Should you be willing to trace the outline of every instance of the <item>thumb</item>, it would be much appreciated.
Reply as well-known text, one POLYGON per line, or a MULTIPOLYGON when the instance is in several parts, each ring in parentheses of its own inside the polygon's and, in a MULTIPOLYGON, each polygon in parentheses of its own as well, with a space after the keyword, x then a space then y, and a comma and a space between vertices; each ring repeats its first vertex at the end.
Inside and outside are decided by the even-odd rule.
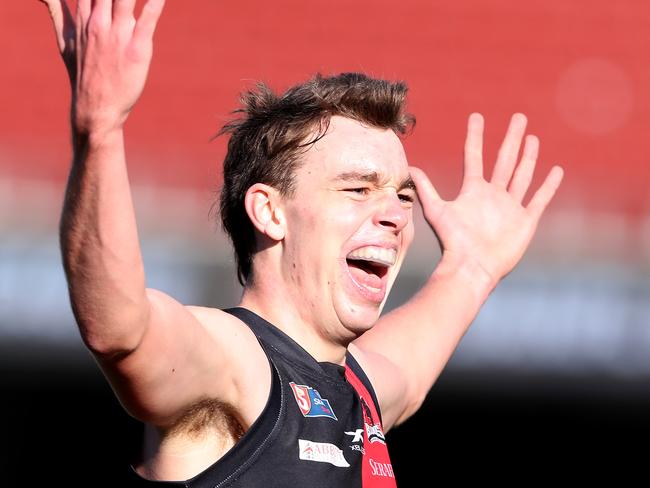
POLYGON ((53 24, 58 47, 61 54, 70 70, 70 62, 74 56, 75 32, 75 24, 69 9, 65 0, 38 0, 42 3, 46 4, 53 24))
POLYGON ((409 166, 409 172, 416 186, 418 198, 422 207, 423 214, 431 226, 435 220, 437 216, 442 209, 444 202, 429 179, 424 171, 417 167, 413 166, 409 166))

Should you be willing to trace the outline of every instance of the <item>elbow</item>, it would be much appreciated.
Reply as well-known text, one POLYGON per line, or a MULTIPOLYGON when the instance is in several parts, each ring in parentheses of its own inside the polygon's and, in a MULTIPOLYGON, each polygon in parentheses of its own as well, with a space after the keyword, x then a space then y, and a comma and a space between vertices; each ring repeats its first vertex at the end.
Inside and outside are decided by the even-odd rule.
POLYGON ((409 408, 410 412, 410 416, 411 415, 415 414, 423 405, 425 401, 427 396, 426 392, 419 394, 412 402, 409 408))
POLYGON ((81 333, 82 340, 86 348, 98 359, 104 361, 115 361, 127 356, 137 349, 139 342, 138 338, 133 334, 124 334, 120 336, 103 333, 84 332, 84 327, 80 324, 79 328, 81 333))
POLYGON ((125 340, 117 341, 110 341, 103 338, 98 339, 89 334, 82 334, 82 339, 85 346, 92 354, 95 357, 102 362, 106 361, 115 362, 131 354, 137 348, 137 344, 132 344, 125 340))
POLYGON ((129 314, 123 314, 96 319, 85 317, 80 312, 74 312, 82 340, 86 348, 98 359, 111 361, 118 360, 128 355, 137 349, 141 342, 148 322, 148 311, 140 311, 129 314))
POLYGON ((414 382, 408 389, 408 393, 404 396, 407 400, 401 415, 396 421, 394 425, 397 426, 401 424, 407 420, 417 412, 421 408, 425 401, 428 393, 427 389, 419 388, 414 382))
POLYGON ((398 420, 398 424, 405 421, 416 413, 417 413, 424 403, 426 398, 426 394, 413 400, 407 407, 405 411, 403 417, 398 420))

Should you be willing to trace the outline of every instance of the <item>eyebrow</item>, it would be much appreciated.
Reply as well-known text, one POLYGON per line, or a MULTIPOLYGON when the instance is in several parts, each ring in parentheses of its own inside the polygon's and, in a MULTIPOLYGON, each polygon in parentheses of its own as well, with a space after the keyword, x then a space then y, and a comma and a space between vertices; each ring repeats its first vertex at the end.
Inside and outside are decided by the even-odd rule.
MULTIPOLYGON (((387 179, 387 178, 382 179, 376 171, 366 172, 351 171, 347 172, 341 173, 334 177, 334 181, 355 182, 362 181, 370 183, 380 187, 387 179)), ((398 186, 397 191, 408 189, 416 191, 416 186, 410 175, 401 181, 398 186)))

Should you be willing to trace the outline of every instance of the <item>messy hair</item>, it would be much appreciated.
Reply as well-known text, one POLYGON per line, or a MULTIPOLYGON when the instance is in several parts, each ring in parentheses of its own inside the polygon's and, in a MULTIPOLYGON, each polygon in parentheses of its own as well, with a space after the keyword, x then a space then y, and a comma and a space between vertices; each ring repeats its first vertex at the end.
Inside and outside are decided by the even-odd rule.
POLYGON ((257 252, 254 228, 247 215, 244 204, 246 191, 255 183, 266 183, 278 190, 281 195, 291 197, 295 189, 295 172, 300 162, 300 156, 314 143, 326 134, 331 117, 335 115, 343 116, 373 127, 389 129, 400 135, 406 135, 415 125, 415 117, 405 111, 405 101, 408 88, 405 83, 375 79, 361 73, 344 73, 327 77, 318 74, 310 80, 292 87, 279 96, 263 83, 258 83, 255 89, 247 91, 241 97, 242 107, 233 112, 242 116, 226 124, 217 134, 231 134, 223 166, 223 185, 220 196, 219 205, 222 226, 232 241, 236 257, 238 278, 243 287, 251 276, 253 255, 257 252))

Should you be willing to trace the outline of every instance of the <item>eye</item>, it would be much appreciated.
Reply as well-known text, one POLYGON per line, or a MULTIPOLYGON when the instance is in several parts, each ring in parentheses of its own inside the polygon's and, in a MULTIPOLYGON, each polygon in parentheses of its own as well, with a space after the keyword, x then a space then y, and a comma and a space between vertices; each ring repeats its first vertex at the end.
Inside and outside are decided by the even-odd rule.
POLYGON ((407 194, 403 193, 398 195, 399 199, 403 202, 408 203, 413 203, 415 199, 413 195, 411 194, 407 194))
POLYGON ((355 193, 361 195, 367 195, 371 189, 367 187, 359 187, 357 188, 350 188, 343 190, 345 191, 355 193))

